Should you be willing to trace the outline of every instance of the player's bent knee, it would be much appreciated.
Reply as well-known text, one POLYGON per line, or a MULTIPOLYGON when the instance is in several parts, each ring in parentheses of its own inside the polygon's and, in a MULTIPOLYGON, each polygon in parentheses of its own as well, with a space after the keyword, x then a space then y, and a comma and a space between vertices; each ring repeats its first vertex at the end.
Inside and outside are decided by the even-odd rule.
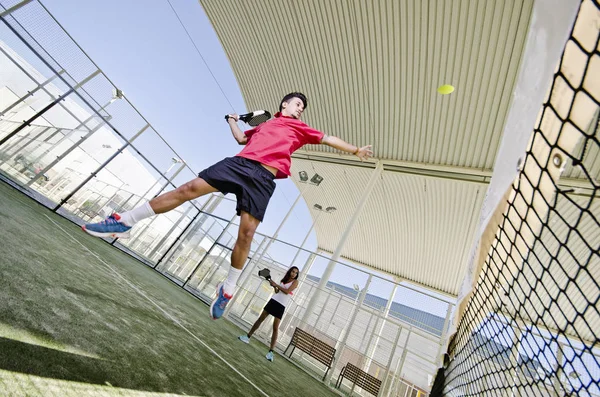
POLYGON ((205 181, 199 178, 197 178, 184 184, 178 188, 180 194, 187 200, 193 199, 210 192, 211 191, 216 191, 216 189, 212 189, 205 181))
POLYGON ((241 240, 241 242, 246 243, 251 243, 255 233, 255 228, 253 227, 241 227, 239 233, 238 240, 241 240))
POLYGON ((211 188, 203 179, 197 178, 188 183, 192 194, 196 197, 204 194, 211 190, 217 190, 215 189, 211 189, 211 188))
POLYGON ((180 196, 181 201, 186 201, 190 200, 194 198, 193 191, 193 189, 188 182, 178 188, 179 198, 180 196))

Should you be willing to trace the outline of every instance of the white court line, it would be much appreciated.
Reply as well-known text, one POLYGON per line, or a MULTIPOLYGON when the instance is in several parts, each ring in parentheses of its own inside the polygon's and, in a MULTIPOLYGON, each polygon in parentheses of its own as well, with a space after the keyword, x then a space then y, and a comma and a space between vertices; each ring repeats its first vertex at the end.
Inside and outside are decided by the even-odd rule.
POLYGON ((131 287, 155 306, 165 315, 178 325, 206 348, 213 354, 222 361, 245 380, 263 395, 269 397, 269 395, 262 390, 239 371, 234 366, 228 362, 214 350, 189 330, 177 319, 166 311, 153 300, 123 276, 116 270, 97 255, 83 245, 58 224, 51 219, 48 215, 44 215, 70 238, 85 249, 107 267, 116 275, 122 279, 131 287))

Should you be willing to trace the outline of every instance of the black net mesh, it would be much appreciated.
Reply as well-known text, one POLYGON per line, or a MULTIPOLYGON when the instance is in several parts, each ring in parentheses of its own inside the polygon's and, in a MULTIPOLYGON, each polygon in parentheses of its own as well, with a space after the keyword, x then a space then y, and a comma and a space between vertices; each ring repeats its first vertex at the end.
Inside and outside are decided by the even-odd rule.
POLYGON ((514 184, 493 242, 489 250, 476 285, 448 351, 450 360, 444 374, 443 395, 470 396, 600 396, 600 316, 599 307, 600 285, 600 206, 599 194, 600 155, 598 116, 600 100, 600 55, 599 51, 600 5, 597 0, 587 0, 582 2, 577 18, 554 77, 551 89, 543 106, 520 173, 514 184))

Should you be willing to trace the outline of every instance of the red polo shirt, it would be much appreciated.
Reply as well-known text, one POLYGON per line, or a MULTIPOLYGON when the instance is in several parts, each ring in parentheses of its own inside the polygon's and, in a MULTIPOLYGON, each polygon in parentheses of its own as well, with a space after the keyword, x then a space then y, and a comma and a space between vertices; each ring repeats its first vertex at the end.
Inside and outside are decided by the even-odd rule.
POLYGON ((319 144, 324 137, 324 133, 310 127, 300 120, 291 117, 283 116, 278 111, 273 119, 261 124, 255 128, 245 131, 248 141, 244 148, 237 156, 247 158, 278 169, 276 179, 290 177, 291 157, 292 153, 306 144, 319 144))

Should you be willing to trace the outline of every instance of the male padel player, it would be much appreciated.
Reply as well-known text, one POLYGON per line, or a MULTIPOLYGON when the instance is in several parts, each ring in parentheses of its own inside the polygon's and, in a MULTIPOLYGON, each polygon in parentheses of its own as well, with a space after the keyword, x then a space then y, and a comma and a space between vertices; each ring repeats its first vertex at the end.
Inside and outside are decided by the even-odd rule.
POLYGON ((82 229, 93 236, 128 238, 130 229, 137 223, 146 218, 172 210, 185 202, 213 192, 234 193, 237 199, 236 212, 241 217, 238 235, 231 257, 231 265, 226 281, 217 285, 217 295, 210 308, 210 315, 214 320, 221 317, 227 304, 235 292, 236 284, 248 255, 256 228, 263 219, 269 200, 275 189, 274 179, 285 178, 290 176, 291 154, 306 144, 325 144, 339 150, 351 153, 363 160, 372 156, 372 145, 358 147, 312 128, 299 119, 307 106, 307 98, 302 93, 294 92, 284 97, 274 118, 244 132, 237 126, 238 114, 230 114, 227 120, 233 136, 240 145, 245 145, 244 149, 234 157, 226 158, 199 173, 198 177, 171 191, 163 194, 130 211, 119 214, 115 213, 98 223, 84 225, 82 229))

